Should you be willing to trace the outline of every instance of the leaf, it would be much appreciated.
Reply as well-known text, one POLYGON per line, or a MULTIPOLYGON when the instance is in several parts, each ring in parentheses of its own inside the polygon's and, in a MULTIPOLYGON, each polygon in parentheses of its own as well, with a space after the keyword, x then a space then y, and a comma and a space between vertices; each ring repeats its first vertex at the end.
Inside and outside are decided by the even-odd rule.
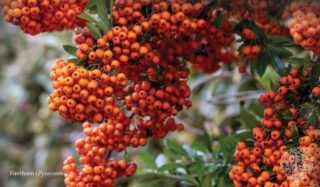
POLYGON ((253 112, 261 118, 265 117, 264 116, 264 107, 260 104, 258 104, 254 102, 252 102, 249 107, 249 110, 253 112))
POLYGON ((311 76, 310 81, 312 87, 315 87, 317 82, 318 80, 319 82, 319 80, 320 64, 315 64, 317 65, 314 65, 311 71, 311 75, 309 76, 311 76))
POLYGON ((205 132, 204 137, 204 141, 207 147, 211 154, 213 151, 212 146, 212 142, 211 138, 207 132, 205 132))
POLYGON ((162 179, 156 179, 158 180, 154 180, 146 182, 145 182, 142 184, 137 187, 149 187, 154 186, 162 181, 160 180, 162 179))
POLYGON ((254 115, 250 113, 245 110, 241 110, 240 113, 240 117, 241 119, 244 123, 247 128, 251 130, 258 126, 259 123, 254 115))
POLYGON ((148 169, 138 169, 136 173, 135 172, 135 176, 140 177, 160 177, 158 178, 162 177, 160 178, 170 177, 170 175, 164 173, 160 173, 152 172, 148 169))
POLYGON ((278 47, 274 46, 270 45, 272 46, 269 46, 270 50, 273 56, 275 53, 275 55, 285 57, 289 57, 293 55, 293 53, 286 49, 282 47, 278 47))
POLYGON ((252 31, 262 39, 262 40, 267 41, 268 39, 263 29, 256 24, 255 22, 251 21, 251 25, 250 27, 252 31))
POLYGON ((91 9, 96 6, 95 1, 89 1, 89 2, 86 7, 86 9, 91 9))
POLYGON ((152 169, 157 169, 157 168, 154 158, 148 153, 144 151, 140 151, 139 150, 138 155, 143 163, 148 167, 152 169))
POLYGON ((172 180, 164 185, 166 186, 164 187, 174 187, 177 182, 177 180, 172 180))
POLYGON ((86 22, 88 23, 86 24, 88 29, 89 29, 90 33, 94 38, 98 39, 102 37, 101 33, 98 28, 91 23, 90 22, 86 22))
POLYGON ((163 171, 174 169, 180 167, 185 167, 185 165, 181 163, 176 163, 172 162, 174 163, 169 163, 165 164, 162 166, 158 168, 159 173, 160 172, 165 172, 163 171))
POLYGON ((188 152, 180 145, 175 142, 171 141, 172 140, 167 140, 166 143, 167 147, 178 154, 186 157, 189 157, 188 152))
POLYGON ((74 46, 70 45, 63 45, 64 50, 69 54, 75 56, 76 56, 76 53, 78 49, 74 46))
POLYGON ((228 136, 226 135, 220 135, 218 139, 219 139, 220 146, 221 145, 219 149, 223 155, 224 159, 225 159, 230 162, 233 161, 234 161, 233 156, 234 151, 237 143, 239 140, 236 136, 237 135, 233 132, 232 134, 228 136))
POLYGON ((271 43, 275 43, 287 41, 292 41, 290 39, 281 35, 269 35, 268 37, 270 41, 271 39, 271 43))
POLYGON ((70 58, 66 60, 69 62, 71 62, 77 64, 79 63, 79 59, 75 58, 70 58))
POLYGON ((76 25, 75 24, 76 29, 82 34, 84 34, 84 29, 81 28, 76 25))
POLYGON ((184 179, 185 179, 190 182, 191 182, 197 186, 199 186, 200 185, 198 181, 191 175, 187 174, 183 174, 184 179))
POLYGON ((287 60, 289 63, 296 64, 304 63, 305 61, 305 59, 296 57, 289 57, 287 60))
POLYGON ((250 138, 253 138, 252 133, 251 131, 247 130, 240 130, 242 131, 238 130, 237 132, 237 136, 236 137, 240 139, 242 141, 244 141, 250 138))
MULTIPOLYGON (((98 14, 102 21, 105 25, 108 28, 110 24, 109 25, 108 12, 106 2, 105 0, 96 0, 98 14)), ((107 30, 103 30, 106 32, 107 32, 107 30)))
POLYGON ((110 0, 109 9, 110 10, 109 15, 110 13, 110 18, 111 26, 113 26, 113 17, 112 16, 114 3, 113 0, 110 0))
POLYGON ((290 131, 293 139, 294 144, 297 146, 299 145, 299 132, 297 126, 294 124, 293 123, 290 127, 290 131))
POLYGON ((106 33, 110 30, 109 26, 106 22, 102 21, 101 22, 100 20, 98 25, 100 29, 104 31, 104 33, 106 33))
POLYGON ((83 13, 82 13, 79 15, 77 16, 83 19, 88 20, 90 22, 94 23, 98 25, 98 21, 93 18, 87 14, 83 13))
POLYGON ((263 50, 259 56, 258 60, 256 62, 256 69, 259 76, 262 77, 264 74, 266 70, 268 63, 269 62, 267 62, 269 58, 266 52, 264 51, 263 50))
POLYGON ((208 150, 204 145, 197 141, 194 141, 192 144, 192 148, 196 150, 198 150, 204 153, 208 153, 208 150))
POLYGON ((272 59, 272 65, 277 73, 281 76, 285 75, 284 74, 284 71, 285 67, 283 63, 278 56, 274 56, 272 59))
POLYGON ((165 155, 172 159, 175 159, 176 160, 181 158, 181 155, 179 155, 174 152, 170 149, 168 148, 164 148, 164 150, 163 150, 165 155))
POLYGON ((209 175, 208 174, 204 180, 202 187, 212 187, 212 178, 210 174, 209 175))
POLYGON ((281 47, 295 47, 300 46, 290 39, 290 38, 279 35, 271 35, 267 37, 269 38, 271 44, 274 46, 281 47))

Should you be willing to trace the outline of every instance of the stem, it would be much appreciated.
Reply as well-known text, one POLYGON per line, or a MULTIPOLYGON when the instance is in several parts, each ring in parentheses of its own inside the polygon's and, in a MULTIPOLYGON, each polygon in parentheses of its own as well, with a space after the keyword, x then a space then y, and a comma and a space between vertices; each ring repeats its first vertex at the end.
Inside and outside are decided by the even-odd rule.
POLYGON ((242 100, 250 100, 259 98, 261 94, 265 94, 264 93, 263 91, 247 91, 245 92, 241 92, 225 95, 221 95, 215 96, 208 100, 209 103, 215 105, 229 105, 238 103, 242 100))

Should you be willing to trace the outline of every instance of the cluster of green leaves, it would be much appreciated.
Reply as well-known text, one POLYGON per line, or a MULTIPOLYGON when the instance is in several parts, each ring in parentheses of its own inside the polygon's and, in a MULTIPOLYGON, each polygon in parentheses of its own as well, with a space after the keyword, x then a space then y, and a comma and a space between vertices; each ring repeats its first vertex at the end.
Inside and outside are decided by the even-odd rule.
POLYGON ((194 141, 191 146, 185 145, 181 145, 165 138, 165 145, 163 150, 164 154, 159 154, 156 159, 147 152, 143 151, 139 151, 138 155, 147 168, 148 169, 139 169, 136 174, 136 176, 141 177, 148 180, 140 185, 141 187, 166 185, 168 187, 173 187, 178 185, 189 186, 207 187, 218 186, 232 186, 232 182, 226 177, 231 167, 234 163, 233 155, 236 144, 239 140, 238 135, 234 133, 230 136, 222 135, 215 138, 206 134, 202 137, 204 142, 194 141), (213 142, 219 142, 219 145, 214 145, 213 142))

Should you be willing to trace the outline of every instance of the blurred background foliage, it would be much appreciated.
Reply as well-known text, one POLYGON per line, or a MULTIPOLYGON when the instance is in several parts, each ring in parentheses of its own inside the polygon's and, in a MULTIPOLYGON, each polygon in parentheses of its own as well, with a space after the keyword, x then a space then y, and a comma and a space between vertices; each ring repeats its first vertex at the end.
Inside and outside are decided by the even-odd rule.
MULTIPOLYGON (((118 186, 166 186, 204 186, 212 181, 217 186, 230 186, 231 182, 228 177, 228 169, 233 162, 234 147, 237 140, 251 138, 250 131, 257 121, 256 116, 263 116, 263 108, 255 101, 261 93, 272 88, 275 80, 279 78, 272 68, 268 68, 266 73, 261 79, 256 76, 240 75, 235 67, 226 67, 212 75, 201 75, 193 70, 189 81, 192 91, 193 106, 188 110, 184 111, 176 118, 186 124, 185 131, 172 133, 164 140, 150 140, 147 146, 138 150, 134 149, 129 149, 124 153, 112 156, 126 157, 138 163, 139 170, 135 176, 129 179, 123 178, 118 181, 118 186), (195 177, 193 173, 197 173, 195 177)), ((62 44, 73 44, 72 31, 64 31, 59 33, 43 34, 33 37, 24 34, 15 27, 4 22, 3 17, 0 17, 0 105, 0 185, 9 187, 24 186, 36 187, 41 186, 63 186, 63 176, 47 176, 43 177, 31 176, 10 176, 10 171, 61 171, 63 160, 70 155, 76 156, 73 144, 75 140, 82 136, 80 124, 71 124, 64 120, 56 113, 50 111, 47 104, 47 97, 52 90, 49 75, 51 67, 58 58, 68 59, 68 55, 63 51, 62 44)))

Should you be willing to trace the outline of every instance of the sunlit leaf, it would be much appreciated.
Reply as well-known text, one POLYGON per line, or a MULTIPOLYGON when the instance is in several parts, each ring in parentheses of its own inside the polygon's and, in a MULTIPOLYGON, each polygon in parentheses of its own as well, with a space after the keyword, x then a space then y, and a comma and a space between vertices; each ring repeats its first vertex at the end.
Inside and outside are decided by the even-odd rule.
POLYGON ((138 154, 142 162, 149 168, 153 169, 157 169, 156 162, 155 164, 155 159, 148 153, 144 151, 139 151, 138 154))

